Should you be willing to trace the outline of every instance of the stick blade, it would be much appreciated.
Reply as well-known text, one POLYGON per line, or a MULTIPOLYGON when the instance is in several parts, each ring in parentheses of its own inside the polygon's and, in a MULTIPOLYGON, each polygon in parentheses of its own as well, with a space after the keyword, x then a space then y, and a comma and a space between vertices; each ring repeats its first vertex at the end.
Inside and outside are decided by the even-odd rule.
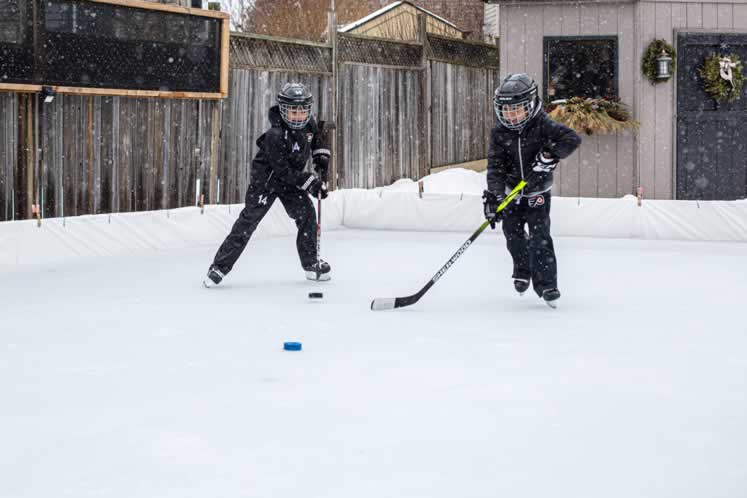
POLYGON ((396 298, 375 298, 371 303, 371 311, 377 311, 390 310, 396 308, 396 298))

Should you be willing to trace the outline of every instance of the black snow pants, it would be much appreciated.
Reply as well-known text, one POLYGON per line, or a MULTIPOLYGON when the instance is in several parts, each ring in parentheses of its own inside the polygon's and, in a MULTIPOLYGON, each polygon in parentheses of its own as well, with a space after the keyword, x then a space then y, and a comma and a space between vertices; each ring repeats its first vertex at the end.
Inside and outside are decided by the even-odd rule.
POLYGON ((232 268, 243 251, 260 222, 270 209, 276 199, 280 200, 288 215, 294 220, 298 230, 296 244, 302 268, 315 264, 317 259, 316 248, 316 213, 312 202, 306 191, 275 192, 250 184, 246 194, 245 206, 234 224, 230 233, 218 250, 213 263, 222 273, 227 274, 232 268))
POLYGON ((513 260, 513 273, 512 278, 531 279, 535 291, 540 297, 545 289, 557 288, 557 265, 553 242, 550 232, 550 217, 551 195, 549 191, 532 197, 523 197, 519 203, 514 203, 511 209, 502 223, 503 232, 506 238, 508 248, 513 260), (524 225, 528 225, 529 233, 525 231, 524 225))

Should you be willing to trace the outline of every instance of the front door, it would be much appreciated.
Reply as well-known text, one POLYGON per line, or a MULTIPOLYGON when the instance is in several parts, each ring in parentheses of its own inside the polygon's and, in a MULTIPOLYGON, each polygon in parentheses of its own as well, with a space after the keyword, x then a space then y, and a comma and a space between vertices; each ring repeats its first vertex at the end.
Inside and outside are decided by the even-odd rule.
POLYGON ((697 73, 705 58, 715 54, 720 55, 737 54, 743 63, 747 65, 747 34, 685 33, 677 35, 677 160, 676 171, 678 199, 703 200, 733 200, 747 197, 747 156, 746 152, 747 132, 747 84, 742 89, 741 98, 732 103, 718 104, 704 89, 703 81, 697 73))

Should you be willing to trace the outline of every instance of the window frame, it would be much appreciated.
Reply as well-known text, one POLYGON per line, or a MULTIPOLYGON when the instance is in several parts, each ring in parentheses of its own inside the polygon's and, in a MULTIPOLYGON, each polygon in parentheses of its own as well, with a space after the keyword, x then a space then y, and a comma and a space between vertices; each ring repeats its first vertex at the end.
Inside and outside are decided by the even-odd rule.
POLYGON ((620 77, 619 66, 620 55, 619 46, 619 35, 569 35, 565 36, 543 36, 543 60, 542 83, 543 100, 546 102, 551 102, 547 93, 547 86, 549 74, 549 50, 551 42, 558 41, 587 41, 591 40, 614 41, 613 54, 614 64, 613 68, 614 72, 613 82, 614 96, 620 99, 620 92, 619 81, 620 77))

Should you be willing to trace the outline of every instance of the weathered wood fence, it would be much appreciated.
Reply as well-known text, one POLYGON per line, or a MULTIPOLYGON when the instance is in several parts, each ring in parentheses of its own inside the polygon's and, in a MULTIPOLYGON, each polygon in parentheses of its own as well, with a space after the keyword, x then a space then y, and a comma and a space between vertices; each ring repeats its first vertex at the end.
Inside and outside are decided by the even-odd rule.
POLYGON ((336 121, 333 187, 368 188, 385 185, 404 177, 419 179, 434 167, 480 159, 487 156, 487 138, 494 121, 491 100, 498 76, 498 48, 493 46, 425 34, 422 29, 420 42, 412 43, 333 33, 328 45, 240 34, 232 35, 229 97, 222 101, 174 100, 100 96, 58 95, 52 103, 44 104, 36 94, 0 93, 0 220, 31 218, 33 204, 40 204, 42 217, 172 208, 196 204, 202 194, 206 203, 241 203, 250 177, 250 163, 256 151, 256 140, 268 125, 267 113, 281 84, 289 80, 305 82, 315 96, 315 114, 321 119, 336 121))

